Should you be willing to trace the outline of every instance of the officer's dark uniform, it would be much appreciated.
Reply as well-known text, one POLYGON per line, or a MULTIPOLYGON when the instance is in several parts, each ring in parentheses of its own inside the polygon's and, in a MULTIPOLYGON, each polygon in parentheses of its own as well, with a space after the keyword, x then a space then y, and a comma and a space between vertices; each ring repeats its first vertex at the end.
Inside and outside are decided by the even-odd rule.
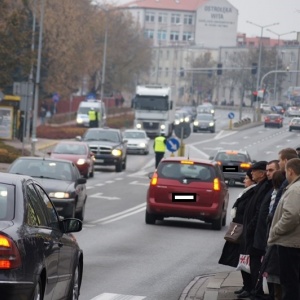
POLYGON ((154 145, 153 146, 155 154, 155 167, 156 169, 158 165, 161 160, 164 156, 164 155, 166 148, 166 139, 163 135, 159 135, 161 136, 156 137, 154 141, 154 145))

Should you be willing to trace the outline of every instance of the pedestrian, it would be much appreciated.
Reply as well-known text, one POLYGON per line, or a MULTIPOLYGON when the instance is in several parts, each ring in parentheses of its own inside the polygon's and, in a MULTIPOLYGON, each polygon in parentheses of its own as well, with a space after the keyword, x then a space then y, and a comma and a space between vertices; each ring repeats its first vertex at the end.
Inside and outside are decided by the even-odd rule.
POLYGON ((92 128, 97 128, 98 126, 98 114, 94 108, 92 107, 91 107, 88 113, 89 121, 89 127, 92 128))
POLYGON ((278 251, 280 274, 280 282, 282 289, 282 300, 300 300, 300 216, 300 203, 299 199, 300 195, 300 158, 294 158, 287 161, 285 168, 285 172, 288 185, 284 190, 281 198, 277 206, 272 222, 269 235, 268 244, 271 245, 277 245, 278 251))
POLYGON ((300 147, 297 147, 296 149, 299 159, 300 157, 300 147))
POLYGON ((41 123, 43 125, 45 124, 46 116, 48 110, 48 106, 45 100, 44 100, 41 105, 40 110, 40 115, 39 113, 40 117, 41 123))
POLYGON ((161 134, 155 138, 154 142, 153 147, 155 154, 155 167, 156 169, 158 165, 161 160, 164 156, 166 148, 166 139, 163 133, 159 133, 161 134))
MULTIPOLYGON (((232 208, 231 212, 232 222, 239 223, 237 224, 242 224, 246 205, 249 200, 253 195, 255 184, 252 177, 252 169, 250 168, 247 172, 244 180, 244 184, 245 188, 243 190, 238 196, 232 208)), ((218 263, 221 264, 230 266, 236 268, 238 264, 239 258, 243 246, 241 243, 243 240, 238 243, 234 243, 226 241, 223 248, 221 256, 218 263)), ((233 293, 240 294, 246 290, 247 290, 246 282, 243 282, 243 287, 233 293)), ((242 278, 244 278, 244 271, 241 271, 242 278)))
POLYGON ((257 282, 261 265, 262 256, 264 255, 264 250, 255 247, 253 243, 259 243, 256 238, 258 219, 261 205, 267 193, 269 193, 272 186, 271 182, 267 178, 266 171, 266 167, 269 162, 263 161, 257 161, 252 167, 252 172, 251 172, 253 179, 256 183, 253 196, 248 201, 245 209, 248 213, 244 214, 243 223, 243 230, 244 246, 241 250, 243 254, 246 254, 250 256, 250 267, 251 273, 246 273, 243 279, 245 283, 245 291, 238 295, 238 298, 248 298, 256 293, 255 289, 257 282))

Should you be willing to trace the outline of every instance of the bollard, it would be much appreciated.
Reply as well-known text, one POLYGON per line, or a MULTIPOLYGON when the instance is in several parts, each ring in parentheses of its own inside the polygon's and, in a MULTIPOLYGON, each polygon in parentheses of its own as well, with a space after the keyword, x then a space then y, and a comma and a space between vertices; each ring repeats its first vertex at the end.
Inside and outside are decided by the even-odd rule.
POLYGON ((230 119, 229 122, 229 130, 232 130, 232 119, 230 119))
POLYGON ((182 141, 178 150, 178 156, 184 156, 185 154, 185 145, 182 141))

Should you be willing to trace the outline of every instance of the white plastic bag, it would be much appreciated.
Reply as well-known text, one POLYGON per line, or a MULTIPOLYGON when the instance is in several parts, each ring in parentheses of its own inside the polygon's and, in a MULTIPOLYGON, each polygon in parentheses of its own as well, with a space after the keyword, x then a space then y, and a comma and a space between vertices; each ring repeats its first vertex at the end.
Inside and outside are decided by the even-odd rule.
POLYGON ((250 256, 246 254, 240 254, 238 266, 237 266, 236 270, 240 270, 244 271, 248 273, 250 273, 250 256))

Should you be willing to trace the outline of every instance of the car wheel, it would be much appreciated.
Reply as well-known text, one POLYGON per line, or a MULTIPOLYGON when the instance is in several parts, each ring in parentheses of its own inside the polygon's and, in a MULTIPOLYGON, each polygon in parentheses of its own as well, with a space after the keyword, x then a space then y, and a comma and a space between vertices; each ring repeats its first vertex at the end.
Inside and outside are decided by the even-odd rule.
POLYGON ((231 186, 235 186, 235 180, 233 179, 229 179, 228 181, 228 185, 231 186))
POLYGON ((42 300, 44 298, 43 295, 43 287, 41 279, 39 277, 39 279, 35 288, 32 300, 42 300))
POLYGON ((156 219, 154 215, 148 212, 147 211, 146 209, 145 216, 145 220, 146 224, 153 224, 151 225, 155 224, 156 220, 156 219))
POLYGON ((144 155, 148 155, 149 153, 149 151, 147 149, 145 152, 144 150, 144 155))
POLYGON ((85 211, 85 207, 86 201, 85 201, 82 208, 81 209, 77 214, 76 212, 76 218, 80 219, 82 222, 84 219, 85 211))
POLYGON ((212 221, 212 229, 215 230, 221 230, 222 228, 222 223, 223 221, 222 214, 219 218, 212 221))
POLYGON ((122 165, 122 169, 125 170, 126 170, 126 167, 127 157, 126 155, 122 165))
POLYGON ((289 129, 290 133, 292 130, 290 127, 289 129))
POLYGON ((117 172, 121 172, 122 170, 123 163, 121 159, 118 163, 117 161, 117 164, 115 166, 115 171, 117 172))
POLYGON ((84 178, 88 179, 89 175, 88 170, 86 174, 84 174, 84 178))
POLYGON ((90 178, 94 177, 94 167, 92 167, 92 171, 90 172, 89 177, 92 177, 90 178))
POLYGON ((227 214, 227 212, 225 212, 225 214, 222 220, 222 226, 226 226, 227 214))
POLYGON ((211 133, 215 133, 215 129, 213 129, 212 128, 211 133))
POLYGON ((267 126, 268 125, 264 124, 264 127, 267 128, 267 126))
POLYGON ((70 285, 68 300, 77 300, 79 299, 80 285, 80 278, 79 267, 80 266, 76 265, 73 275, 72 281, 70 285))

